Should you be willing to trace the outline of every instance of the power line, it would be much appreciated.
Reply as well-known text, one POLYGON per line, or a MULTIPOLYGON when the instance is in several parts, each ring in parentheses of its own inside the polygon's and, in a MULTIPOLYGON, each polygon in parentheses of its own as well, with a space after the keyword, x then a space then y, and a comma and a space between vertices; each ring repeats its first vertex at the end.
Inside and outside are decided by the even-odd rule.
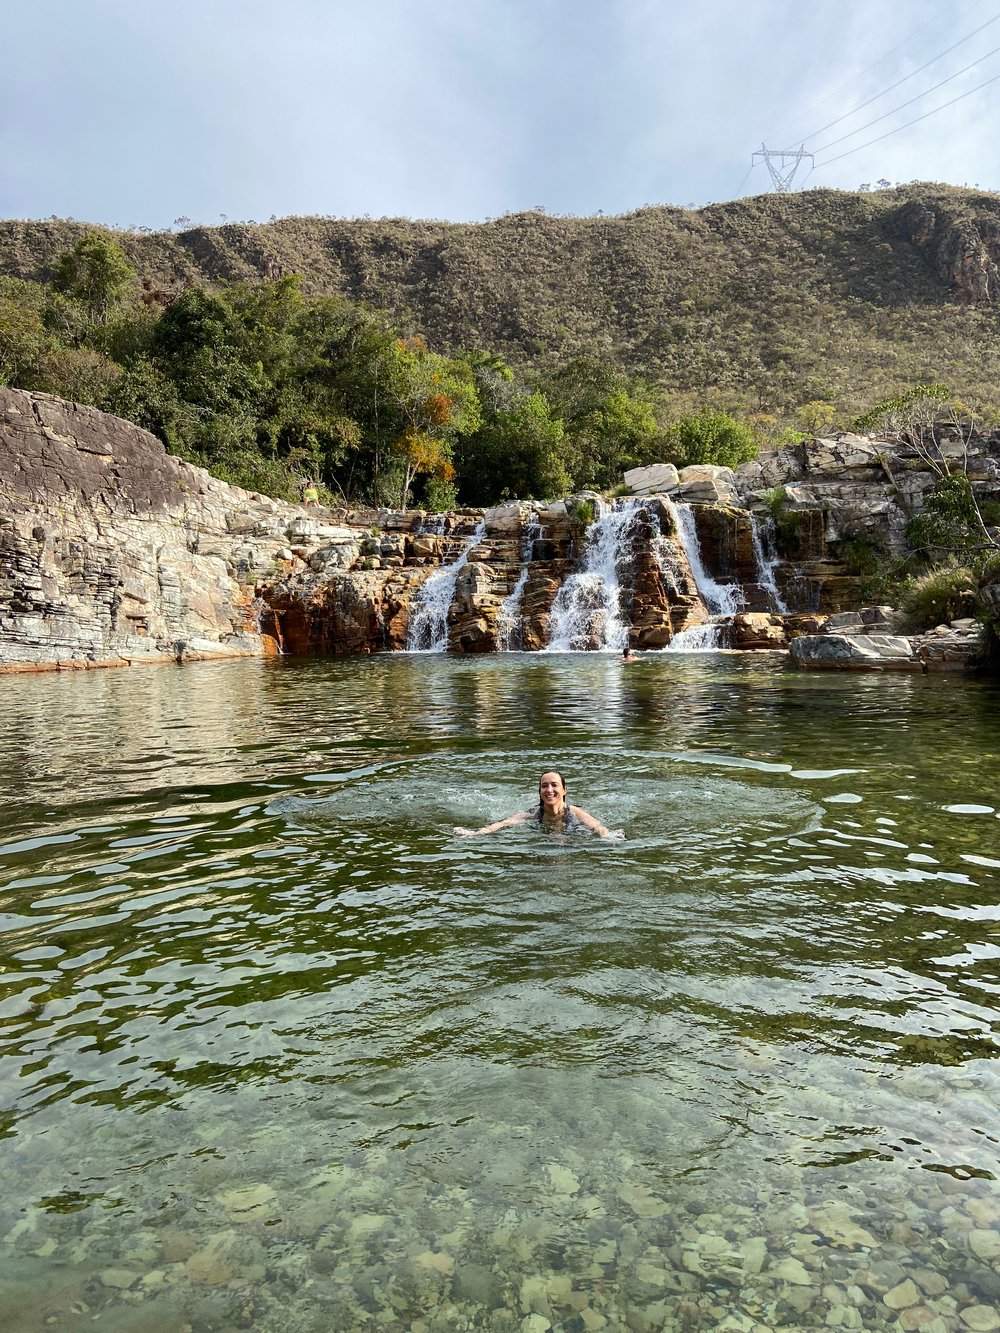
POLYGON ((937 84, 864 125, 817 149, 818 154, 824 152, 849 138, 861 133, 901 110, 909 106, 958 77, 977 65, 1000 52, 1000 47, 997 47, 937 84))
POLYGON ((976 87, 956 97, 907 123, 892 130, 864 144, 860 145, 824 162, 817 164, 817 169, 826 166, 850 156, 903 130, 970 96, 1000 79, 999 73, 976 87))
POLYGON ((750 176, 756 164, 756 162, 752 157, 750 166, 733 195, 734 200, 741 197, 740 193, 750 176))
POLYGON ((996 14, 990 19, 918 68, 905 75, 895 83, 866 100, 852 110, 838 117, 811 134, 804 137, 812 140, 839 123, 862 110, 873 102, 886 95, 933 64, 1000 19, 1000 14, 996 14))
MULTIPOLYGON (((814 105, 817 109, 828 102, 862 78, 865 74, 874 69, 906 45, 927 28, 931 26, 944 15, 954 9, 954 2, 947 4, 932 17, 902 41, 847 80, 836 89, 814 105)), ((798 124, 807 113, 803 113, 792 125, 798 124)), ((779 137, 771 134, 772 139, 779 137)))

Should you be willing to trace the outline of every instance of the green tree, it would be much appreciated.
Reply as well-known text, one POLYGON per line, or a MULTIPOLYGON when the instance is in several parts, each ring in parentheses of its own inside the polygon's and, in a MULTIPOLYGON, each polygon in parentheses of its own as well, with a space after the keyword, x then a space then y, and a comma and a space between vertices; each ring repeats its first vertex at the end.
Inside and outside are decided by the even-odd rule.
POLYGON ((409 504, 411 485, 416 474, 427 473, 447 483, 456 475, 451 460, 454 441, 475 431, 481 423, 480 405, 472 372, 467 364, 431 352, 422 338, 397 339, 387 359, 387 388, 391 406, 401 419, 404 426, 392 443, 393 453, 403 462, 398 501, 403 510, 409 504))
POLYGON ((528 498, 547 499, 568 493, 574 485, 564 461, 564 427, 561 419, 553 415, 551 405, 541 392, 523 395, 504 410, 487 412, 479 430, 462 441, 459 447, 460 494, 466 503, 487 505, 504 498, 528 498))
POLYGON ((800 406, 795 412, 796 424, 804 431, 811 435, 818 435, 824 430, 831 426, 836 416, 837 410, 835 405, 831 402, 819 399, 814 399, 800 406))
POLYGON ((103 324, 119 309, 135 286, 136 274, 119 244, 109 236, 94 232, 80 238, 70 250, 64 252, 57 262, 53 282, 54 289, 81 307, 90 323, 103 324))
POLYGON ((759 451, 752 427, 746 422, 738 420, 727 413, 708 409, 686 414, 673 424, 668 433, 668 451, 670 459, 680 468, 698 463, 734 468, 755 458, 759 451))
POLYGON ((13 387, 29 388, 36 387, 40 362, 49 343, 49 335, 45 327, 37 289, 33 285, 9 279, 0 279, 0 384, 13 387))
POLYGON ((565 432, 564 460, 574 486, 608 489, 618 484, 625 469, 657 461, 662 450, 664 437, 658 421, 659 404, 647 386, 625 374, 620 368, 592 357, 581 357, 574 360, 543 382, 543 390, 552 405, 553 413, 563 419, 565 432))

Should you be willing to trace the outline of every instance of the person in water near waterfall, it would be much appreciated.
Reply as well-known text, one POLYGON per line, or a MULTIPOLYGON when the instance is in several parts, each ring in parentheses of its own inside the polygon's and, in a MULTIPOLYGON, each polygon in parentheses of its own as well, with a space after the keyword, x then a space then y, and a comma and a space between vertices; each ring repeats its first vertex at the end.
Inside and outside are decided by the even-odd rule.
POLYGON ((623 663, 633 663, 638 660, 630 645, 626 645, 622 653, 622 657, 621 659, 623 663))
POLYGON ((552 770, 542 774, 538 783, 539 804, 481 828, 473 830, 457 827, 453 830, 457 835, 466 837, 495 832, 503 828, 531 821, 546 831, 569 832, 584 829, 594 832, 600 837, 619 841, 625 836, 621 830, 610 830, 580 807, 568 804, 565 798, 567 789, 565 780, 559 772, 552 770))

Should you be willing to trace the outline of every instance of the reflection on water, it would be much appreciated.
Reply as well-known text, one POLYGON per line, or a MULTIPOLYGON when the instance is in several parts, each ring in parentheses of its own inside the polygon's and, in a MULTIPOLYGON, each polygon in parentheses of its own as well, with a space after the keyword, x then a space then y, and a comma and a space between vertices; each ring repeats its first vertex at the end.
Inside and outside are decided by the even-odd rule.
POLYGON ((1000 1328, 1000 1194, 996 1119, 1000 954, 1000 709, 992 686, 936 679, 791 675, 757 660, 658 658, 627 668, 608 656, 503 656, 472 661, 435 656, 326 663, 242 663, 5 680, 2 887, 0 1306, 14 1330, 102 1323, 116 1329, 729 1329, 1000 1328), (526 807, 539 772, 556 764, 569 777, 571 798, 628 835, 624 843, 541 836, 527 825, 473 841, 450 834, 526 807))

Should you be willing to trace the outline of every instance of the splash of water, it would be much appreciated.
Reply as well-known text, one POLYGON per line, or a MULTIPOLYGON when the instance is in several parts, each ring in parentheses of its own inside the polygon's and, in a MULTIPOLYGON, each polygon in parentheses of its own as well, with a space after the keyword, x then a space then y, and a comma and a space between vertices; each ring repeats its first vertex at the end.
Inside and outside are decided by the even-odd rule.
POLYGON ((569 577, 559 590, 551 609, 549 642, 545 651, 558 652, 600 649, 622 652, 628 641, 628 627, 623 617, 619 568, 626 565, 643 502, 640 497, 626 497, 607 510, 600 503, 597 519, 587 528, 585 553, 580 569, 569 577))
POLYGON ((774 569, 778 559, 773 543, 770 539, 774 520, 768 520, 767 534, 769 538, 766 549, 756 516, 751 513, 750 518, 753 549, 759 573, 759 585, 771 596, 777 613, 788 614, 788 608, 781 595, 776 583, 774 569))
POLYGON ((511 641, 516 638, 520 648, 522 630, 520 608, 524 590, 529 576, 529 569, 533 554, 534 543, 541 535, 542 529, 534 514, 523 530, 521 558, 522 563, 518 579, 510 594, 505 598, 498 609, 496 633, 497 651, 511 651, 511 641))
POLYGON ((455 561, 434 571, 421 587, 412 608, 407 637, 406 652, 446 652, 448 645, 448 612, 452 602, 459 573, 466 564, 472 551, 481 541, 485 533, 485 520, 481 520, 469 538, 455 561))
POLYGON ((721 625, 713 620, 700 625, 690 626, 677 633, 663 651, 675 653, 717 651, 723 647, 721 640, 721 625))

